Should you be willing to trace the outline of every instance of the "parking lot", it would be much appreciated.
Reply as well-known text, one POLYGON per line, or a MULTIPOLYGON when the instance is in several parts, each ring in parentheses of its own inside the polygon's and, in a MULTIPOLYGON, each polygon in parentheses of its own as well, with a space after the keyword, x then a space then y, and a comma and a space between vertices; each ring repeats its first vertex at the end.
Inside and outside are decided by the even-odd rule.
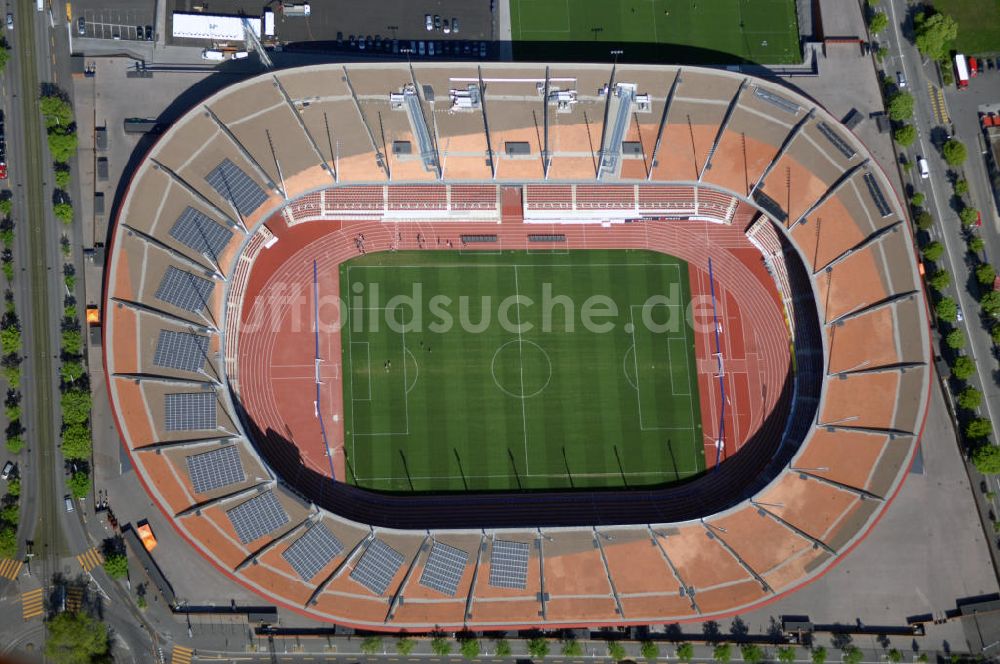
POLYGON ((153 12, 133 9, 91 10, 86 9, 74 16, 74 26, 77 36, 104 39, 114 39, 138 41, 146 41, 146 31, 152 35, 153 12), (83 33, 80 32, 80 18, 83 18, 83 33), (148 32, 145 26, 149 26, 148 32))

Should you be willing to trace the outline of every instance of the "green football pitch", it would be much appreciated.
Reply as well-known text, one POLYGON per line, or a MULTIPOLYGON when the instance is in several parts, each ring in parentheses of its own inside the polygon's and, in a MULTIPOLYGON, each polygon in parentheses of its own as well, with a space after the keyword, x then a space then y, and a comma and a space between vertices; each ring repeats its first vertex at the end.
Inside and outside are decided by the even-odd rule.
POLYGON ((509 0, 515 59, 523 60, 571 60, 583 58, 604 62, 610 59, 609 48, 621 48, 621 60, 717 64, 735 62, 786 64, 801 62, 795 0, 509 0))
POLYGON ((690 295, 686 262, 656 252, 579 250, 562 252, 490 251, 378 253, 355 258, 340 266, 341 295, 347 305, 342 332, 345 449, 348 481, 367 488, 388 491, 458 491, 645 486, 676 482, 702 472, 705 466, 692 331, 684 320, 690 295))

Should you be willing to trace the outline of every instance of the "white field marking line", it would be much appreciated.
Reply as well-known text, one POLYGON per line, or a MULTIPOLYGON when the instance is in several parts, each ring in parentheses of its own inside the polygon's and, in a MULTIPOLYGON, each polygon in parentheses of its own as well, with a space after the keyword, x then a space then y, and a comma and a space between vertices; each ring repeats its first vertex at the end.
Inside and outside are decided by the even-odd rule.
MULTIPOLYGON (((401 360, 403 367, 403 380, 402 385, 404 400, 404 408, 406 424, 406 430, 401 432, 396 431, 382 432, 360 433, 356 431, 351 435, 356 436, 374 437, 383 436, 409 436, 408 407, 408 397, 406 363, 405 324, 401 333, 401 360)), ((370 361, 370 353, 369 355, 369 363, 370 361)))
POLYGON ((413 385, 407 388, 407 395, 415 387, 419 378, 419 366, 416 358, 410 350, 404 346, 404 352, 410 356, 413 360, 415 367, 416 371, 414 380, 413 385))
MULTIPOLYGON (((690 387, 690 374, 688 366, 687 352, 684 352, 685 360, 682 365, 685 371, 685 379, 683 384, 687 386, 687 391, 683 392, 676 391, 674 384, 673 371, 671 371, 671 382, 672 394, 675 396, 691 396, 690 387)), ((686 341, 683 337, 676 337, 670 338, 668 337, 666 341, 668 353, 668 360, 672 369, 676 366, 672 357, 671 342, 676 341, 680 341, 685 342, 685 351, 687 350, 686 341)))
MULTIPOLYGON (((693 434, 695 434, 694 420, 689 420, 693 423, 685 427, 665 427, 645 426, 642 420, 641 399, 641 381, 638 367, 637 352, 637 344, 635 335, 634 308, 639 307, 643 307, 646 305, 629 305, 632 328, 633 348, 633 355, 636 372, 636 387, 639 416, 640 431, 689 431, 693 434)), ((680 309, 681 305, 674 305, 662 304, 656 306, 661 306, 680 309)), ((693 406, 689 397, 689 409, 693 414, 693 406)), ((683 338, 686 344, 686 330, 683 338)), ((671 381, 673 384, 672 372, 667 372, 671 374, 671 381)), ((668 344, 668 355, 669 353, 669 342, 668 344)), ((686 396, 690 397, 690 393, 686 396)))
MULTIPOLYGON (((350 460, 357 460, 356 449, 356 443, 354 403, 355 400, 354 387, 353 343, 351 327, 353 327, 352 313, 349 308, 346 316, 347 318, 348 359, 351 377, 350 381, 351 391, 351 397, 348 401, 350 409, 350 419, 344 423, 345 433, 349 422, 351 429, 351 447, 350 460)), ((353 473, 355 470, 352 462, 346 458, 346 446, 347 442, 345 439, 345 482, 347 478, 346 473, 349 466, 353 473)), ((347 276, 348 288, 350 285, 350 276, 349 278, 350 267, 348 267, 346 276, 347 276)), ((355 473, 355 482, 360 481, 355 473)), ((370 350, 369 352, 369 363, 370 361, 370 350)), ((369 391, 370 389, 370 379, 369 381, 369 391)))
POLYGON ((352 371, 351 372, 351 381, 352 385, 351 394, 352 401, 371 401, 372 396, 371 391, 371 367, 369 342, 364 341, 358 342, 350 341, 351 345, 358 344, 364 344, 366 351, 368 374, 368 395, 366 399, 360 399, 355 397, 354 384, 353 385, 354 378, 353 347, 349 353, 351 360, 352 371))
MULTIPOLYGON (((521 404, 523 435, 523 442, 525 462, 525 474, 529 473, 529 465, 527 448, 528 444, 527 439, 526 413, 524 384, 523 377, 523 343, 521 329, 520 304, 515 304, 517 313, 518 345, 519 359, 521 404)), ((519 301, 519 288, 517 267, 515 264, 514 269, 515 293, 515 302, 519 301)))
POLYGON ((636 383, 637 404, 639 416, 640 432, 645 430, 642 423, 641 394, 641 391, 639 387, 639 374, 637 358, 637 343, 635 333, 634 313, 632 307, 630 307, 630 318, 633 354, 633 362, 635 371, 636 383))
POLYGON ((415 265, 361 265, 348 268, 353 270, 370 269, 392 270, 401 269, 424 269, 431 268, 435 269, 454 268, 458 269, 469 268, 489 268, 548 267, 559 268, 626 267, 630 268, 643 267, 655 267, 674 268, 680 276, 680 265, 674 262, 664 263, 649 262, 651 263, 606 263, 602 264, 592 263, 581 264, 569 263, 530 263, 526 264, 512 263, 447 264, 431 263, 415 265))
POLYGON ((632 381, 627 372, 627 362, 630 351, 634 357, 635 349, 634 345, 628 348, 623 357, 623 374, 625 375, 627 382, 631 385, 633 389, 638 390, 637 384, 632 381))
POLYGON ((528 255, 566 255, 570 253, 569 247, 563 247, 558 249, 552 248, 545 249, 543 248, 533 249, 529 247, 529 248, 525 250, 528 255))

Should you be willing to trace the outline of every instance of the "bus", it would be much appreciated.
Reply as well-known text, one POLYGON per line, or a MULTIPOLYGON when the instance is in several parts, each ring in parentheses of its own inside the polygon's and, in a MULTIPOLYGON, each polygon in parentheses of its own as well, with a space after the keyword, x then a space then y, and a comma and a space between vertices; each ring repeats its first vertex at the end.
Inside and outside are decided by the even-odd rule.
POLYGON ((957 89, 964 89, 968 86, 969 78, 969 72, 966 57, 962 54, 956 54, 954 59, 957 89))

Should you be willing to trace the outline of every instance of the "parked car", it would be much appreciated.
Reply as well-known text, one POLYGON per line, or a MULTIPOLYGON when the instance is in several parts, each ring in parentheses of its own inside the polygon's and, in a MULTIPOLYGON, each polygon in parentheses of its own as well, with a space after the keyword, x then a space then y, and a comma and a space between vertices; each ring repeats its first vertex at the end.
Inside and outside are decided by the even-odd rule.
POLYGON ((340 30, 339 32, 338 30, 336 38, 337 44, 339 46, 343 46, 343 34, 340 30))
POLYGON ((382 40, 383 42, 381 35, 376 35, 374 41, 374 49, 377 50, 381 50, 382 48, 382 40))
POLYGON ((374 40, 372 36, 373 35, 367 35, 365 39, 365 42, 366 48, 370 50, 374 47, 374 40))
POLYGON ((143 26, 139 25, 136 25, 136 39, 140 41, 145 39, 143 26))
POLYGON ((423 41, 419 41, 418 46, 418 55, 422 56, 425 55, 426 51, 426 43, 423 41))
POLYGON ((487 49, 486 42, 479 42, 479 57, 481 58, 485 58, 487 53, 487 49))
POLYGON ((433 56, 435 53, 435 48, 434 43, 433 41, 429 41, 427 45, 427 52, 428 56, 433 56))
POLYGON ((898 87, 902 89, 907 87, 907 81, 905 75, 902 71, 896 71, 896 75, 898 87))
POLYGON ((145 25, 145 37, 146 41, 153 41, 153 29, 152 25, 145 25))
POLYGON ((929 166, 927 160, 921 156, 918 156, 917 159, 918 168, 922 179, 928 179, 930 174, 929 173, 929 166))
POLYGON ((12 13, 8 12, 6 15, 6 26, 7 30, 13 30, 14 26, 14 18, 12 13))
POLYGON ((81 16, 78 20, 77 23, 78 34, 82 36, 86 34, 86 25, 85 18, 81 16))
POLYGON ((425 14, 425 27, 427 31, 431 31, 434 27, 433 20, 432 16, 429 14, 425 14))
POLYGON ((66 511, 72 513, 74 509, 73 501, 70 495, 64 495, 64 502, 66 511))
POLYGON ((440 15, 434 15, 434 28, 437 29, 441 29, 441 19, 440 15))
POLYGON ((459 21, 456 17, 452 17, 452 33, 457 34, 459 33, 459 21))
POLYGON ((350 34, 348 39, 348 43, 349 47, 354 48, 355 48, 357 44, 355 36, 356 35, 350 34))
POLYGON ((451 28, 448 19, 444 19, 443 22, 443 30, 444 34, 450 34, 451 32, 451 28))
POLYGON ((9 461, 4 465, 2 472, 0 472, 0 479, 5 480, 9 478, 11 473, 13 470, 14 466, 13 462, 9 461))

